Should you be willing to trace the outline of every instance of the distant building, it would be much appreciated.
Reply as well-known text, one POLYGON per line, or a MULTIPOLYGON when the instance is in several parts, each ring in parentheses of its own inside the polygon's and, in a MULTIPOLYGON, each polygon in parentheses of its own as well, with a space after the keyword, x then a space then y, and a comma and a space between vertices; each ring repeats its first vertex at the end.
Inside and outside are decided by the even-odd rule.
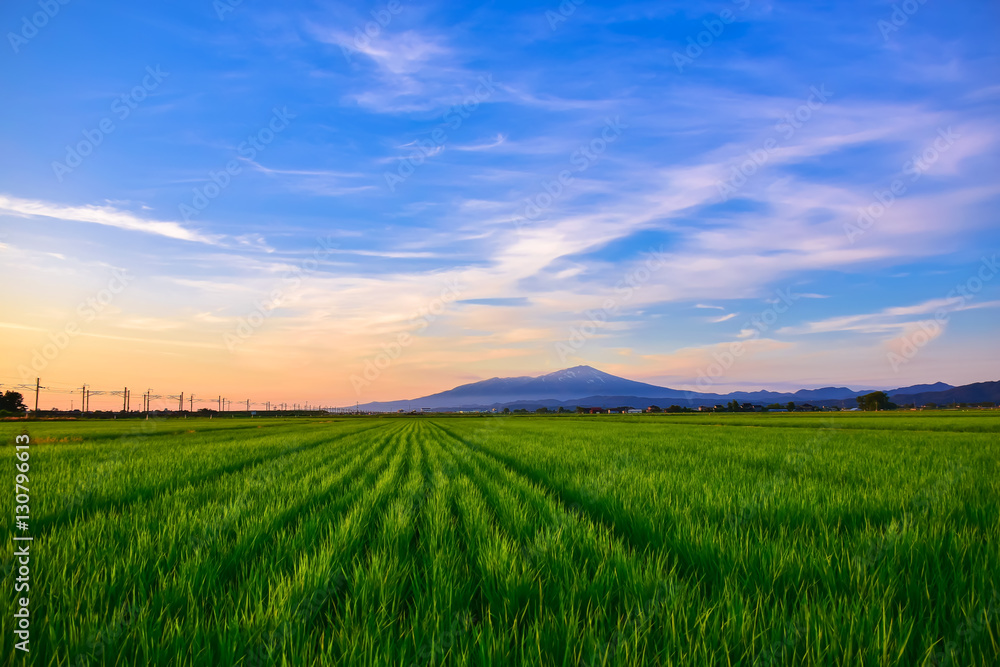
POLYGON ((643 411, 641 409, 633 408, 628 410, 628 414, 642 414, 643 411))

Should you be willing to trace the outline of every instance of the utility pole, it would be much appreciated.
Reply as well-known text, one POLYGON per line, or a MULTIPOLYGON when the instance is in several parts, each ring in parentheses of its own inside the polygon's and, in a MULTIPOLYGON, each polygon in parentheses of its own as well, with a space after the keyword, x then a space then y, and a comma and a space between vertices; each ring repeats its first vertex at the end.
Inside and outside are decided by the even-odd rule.
POLYGON ((179 411, 183 413, 184 392, 183 394, 183 390, 180 395, 179 404, 179 411))
POLYGON ((128 390, 126 386, 123 391, 123 412, 125 412, 126 411, 127 395, 128 390))
POLYGON ((38 415, 39 393, 40 389, 40 378, 36 378, 36 382, 35 413, 36 418, 38 415))
POLYGON ((193 398, 193 394, 189 396, 189 411, 193 413, 193 398))
POLYGON ((221 414, 222 410, 222 399, 221 395, 219 395, 218 400, 219 411, 221 414))
POLYGON ((250 410, 250 403, 249 399, 246 400, 247 412, 251 411, 250 410))

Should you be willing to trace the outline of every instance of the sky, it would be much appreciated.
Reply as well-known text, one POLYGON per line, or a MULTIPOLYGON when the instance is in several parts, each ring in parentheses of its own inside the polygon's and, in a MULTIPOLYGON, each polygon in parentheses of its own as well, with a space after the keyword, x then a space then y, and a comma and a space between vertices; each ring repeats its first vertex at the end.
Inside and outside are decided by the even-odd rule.
MULTIPOLYGON (((939 380, 955 385, 1000 379, 996 344, 1000 310, 1000 181, 1000 7, 994 2, 720 2, 374 3, 215 1, 144 3, 13 0, 0 7, 0 281, 0 390, 42 380, 42 407, 79 405, 79 386, 142 393, 195 396, 195 407, 218 399, 338 405, 414 397, 495 376, 535 375, 585 363, 617 375, 676 388, 716 391, 817 387, 892 388, 939 380)), ((121 399, 97 393, 91 407, 118 405, 121 399)))

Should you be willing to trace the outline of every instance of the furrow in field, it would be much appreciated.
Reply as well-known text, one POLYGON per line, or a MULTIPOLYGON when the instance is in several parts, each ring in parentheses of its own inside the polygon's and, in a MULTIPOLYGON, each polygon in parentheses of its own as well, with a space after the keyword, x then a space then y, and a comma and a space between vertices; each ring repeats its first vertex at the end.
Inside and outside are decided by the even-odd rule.
POLYGON ((430 486, 420 518, 422 550, 412 555, 419 560, 413 583, 415 603, 409 621, 410 637, 401 644, 399 659, 405 664, 426 665, 450 662, 467 665, 471 660, 469 639, 474 635, 472 612, 472 596, 476 588, 467 554, 460 546, 457 531, 457 514, 454 509, 456 468, 451 461, 446 461, 436 433, 427 432, 424 439, 427 465, 430 472, 430 486))
MULTIPOLYGON (((546 487, 540 487, 493 459, 467 447, 463 441, 451 437, 456 456, 463 459, 477 493, 483 491, 509 534, 521 534, 523 529, 509 526, 532 512, 541 523, 527 525, 533 532, 529 539, 514 544, 536 581, 534 595, 541 600, 540 610, 527 614, 532 593, 504 585, 487 593, 496 612, 495 598, 502 600, 500 623, 516 618, 517 609, 522 610, 521 622, 530 621, 553 637, 564 637, 574 622, 585 623, 591 628, 590 641, 576 646, 554 640, 557 654, 579 658, 581 650, 596 651, 602 640, 616 632, 618 624, 635 616, 634 609, 643 609, 643 622, 633 628, 648 634, 652 629, 653 610, 660 612, 665 606, 666 590, 673 598, 683 593, 683 584, 676 580, 676 569, 660 554, 646 553, 636 554, 627 543, 600 524, 567 509, 559 500, 548 495, 546 487), (521 501, 505 502, 499 490, 514 491, 521 501), (502 605, 513 599, 519 599, 521 606, 513 610, 502 605)), ((483 571, 484 580, 496 579, 497 567, 493 572, 483 571)), ((508 562, 498 571, 517 566, 508 562)))
MULTIPOLYGON (((135 422, 130 433, 120 435, 111 442, 98 442, 88 439, 84 442, 67 445, 58 444, 44 447, 41 451, 48 479, 74 478, 78 484, 93 487, 103 480, 127 476, 133 472, 133 478, 145 482, 144 477, 135 477, 134 473, 157 472, 176 469, 179 460, 183 461, 186 469, 197 469, 219 457, 239 460, 245 458, 248 449, 270 441, 301 440, 316 432, 304 432, 300 426, 286 425, 280 428, 262 426, 233 429, 241 436, 237 440, 227 429, 201 430, 196 427, 182 431, 170 430, 167 438, 161 438, 159 432, 148 430, 159 426, 158 422, 135 422)), ((60 498, 59 492, 45 495, 54 499, 60 498)), ((88 500, 99 500, 90 493, 88 500)))
POLYGON ((502 625, 527 612, 533 603, 537 606, 531 613, 538 616, 537 603, 544 603, 544 593, 539 584, 551 574, 547 567, 560 560, 564 563, 569 560, 565 542, 568 516, 560 516, 555 504, 533 504, 525 502, 522 485, 483 468, 481 463, 442 438, 442 447, 448 451, 466 474, 459 503, 470 543, 470 552, 476 555, 476 562, 483 584, 482 593, 502 625))
MULTIPOLYGON (((200 662, 233 664, 235 659, 219 661, 217 653, 238 648, 237 658, 245 660, 250 653, 249 639, 245 635, 241 638, 233 637, 228 643, 218 644, 217 637, 232 627, 228 625, 223 629, 218 626, 219 614, 228 614, 231 619, 247 619, 251 616, 259 617, 270 596, 268 589, 273 580, 264 570, 258 570, 258 577, 245 581, 245 585, 255 589, 248 599, 231 586, 223 586, 216 590, 202 591, 188 589, 187 594, 195 601, 194 606, 202 610, 202 615, 188 615, 184 621, 174 619, 168 614, 152 615, 146 610, 140 611, 133 636, 147 639, 134 649, 141 655, 143 664, 165 664, 158 656, 191 653, 205 654, 200 662), (214 627, 212 634, 204 635, 204 627, 214 627), (257 612, 248 614, 247 609, 253 605, 257 612), (217 607, 206 598, 211 598, 221 604, 217 607)), ((299 554, 289 554, 280 548, 288 542, 276 538, 273 550, 267 552, 276 577, 278 572, 287 572, 293 564, 288 562, 288 557, 299 558, 299 554)), ((366 463, 366 473, 381 464, 381 458, 366 463)), ((368 443, 363 442, 358 454, 363 457, 368 443)), ((293 471, 287 476, 300 484, 303 480, 295 476, 293 471)), ((359 479, 364 480, 369 476, 363 473, 359 479)))
MULTIPOLYGON (((86 503, 66 508, 53 515, 37 518, 32 528, 37 536, 48 534, 56 528, 79 520, 101 515, 107 512, 122 512, 172 490, 186 486, 199 486, 209 484, 224 476, 244 473, 286 456, 313 449, 377 427, 370 426, 360 431, 354 431, 333 435, 325 434, 315 436, 294 447, 281 447, 280 451, 254 456, 248 459, 210 468, 198 474, 185 478, 174 478, 164 483, 133 488, 128 495, 104 499, 88 499, 86 503)), ((273 449, 280 449, 276 443, 273 449)))
MULTIPOLYGON (((128 546, 123 552, 111 551, 122 555, 106 565, 113 577, 115 572, 128 573, 128 580, 100 582, 93 580, 81 583, 79 587, 100 592, 104 602, 92 597, 88 602, 92 609, 107 608, 112 611, 116 602, 132 599, 150 605, 149 598, 171 578, 182 583, 192 598, 200 600, 211 592, 210 581, 185 576, 197 574, 197 565, 204 562, 200 547, 204 549, 213 564, 209 569, 216 573, 223 572, 227 561, 233 561, 233 554, 224 552, 229 544, 229 534, 250 524, 261 524, 275 498, 282 500, 294 498, 284 494, 275 496, 267 492, 251 495, 242 486, 247 480, 239 478, 230 481, 230 485, 240 496, 235 509, 226 506, 230 498, 209 503, 199 514, 188 514, 187 521, 168 523, 169 534, 159 534, 153 525, 144 527, 141 523, 155 520, 148 516, 135 524, 131 539, 119 538, 102 534, 86 543, 89 550, 97 549, 100 542, 125 540, 128 546), (212 512, 230 510, 223 525, 216 531, 209 531, 203 535, 191 529, 211 520, 212 512), (185 571, 184 564, 196 563, 193 573, 185 571)), ((296 521, 295 514, 304 507, 328 500, 338 489, 327 486, 328 478, 342 479, 344 473, 327 471, 368 446, 363 439, 358 443, 339 450, 325 463, 316 451, 300 452, 295 461, 275 471, 276 476, 266 481, 282 481, 282 476, 305 484, 309 490, 305 500, 283 510, 278 517, 296 521), (326 492, 313 491, 309 486, 313 481, 326 492)), ((176 516, 185 503, 184 496, 199 493, 203 490, 186 489, 180 491, 181 495, 160 500, 164 516, 176 516)), ((264 531, 259 530, 236 544, 237 549, 252 554, 269 546, 263 538, 264 531)), ((170 605, 158 600, 159 615, 170 614, 170 605)), ((95 616, 95 623, 100 626, 108 613, 95 616)))
POLYGON ((425 563, 427 518, 425 514, 425 508, 434 491, 427 442, 427 426, 420 422, 414 435, 415 441, 414 445, 419 463, 420 489, 418 495, 412 499, 412 536, 408 550, 409 560, 412 564, 412 569, 405 585, 405 589, 402 593, 403 597, 401 618, 409 621, 415 605, 417 582, 423 578, 425 563))
POLYGON ((421 422, 414 422, 415 428, 408 433, 407 453, 408 467, 402 487, 381 513, 380 530, 366 558, 355 558, 347 578, 347 587, 351 595, 344 603, 333 630, 334 641, 341 641, 341 648, 351 661, 363 655, 380 664, 389 664, 398 640, 405 640, 407 621, 412 604, 413 581, 417 560, 412 551, 417 535, 417 522, 426 484, 422 438, 425 427, 421 422), (371 632, 372 627, 394 628, 393 632, 371 632))
POLYGON ((202 470, 215 464, 220 459, 229 459, 231 463, 245 460, 248 453, 270 443, 304 439, 308 434, 288 428, 289 434, 253 429, 237 441, 224 432, 195 434, 194 430, 172 434, 174 438, 163 441, 147 441, 141 431, 133 437, 123 437, 110 444, 82 444, 45 446, 38 451, 38 466, 46 471, 39 485, 42 503, 35 511, 41 519, 64 510, 67 505, 74 506, 114 499, 101 497, 115 492, 120 487, 148 486, 150 479, 158 479, 168 472, 176 477, 183 477, 183 471, 202 470))
MULTIPOLYGON (((359 496, 339 521, 326 523, 315 537, 313 549, 297 554, 294 568, 285 568, 277 575, 253 579, 256 587, 243 590, 237 603, 239 624, 221 630, 225 637, 220 646, 242 647, 230 658, 261 665, 279 662, 287 647, 312 645, 318 631, 326 651, 331 650, 331 636, 346 604, 345 598, 354 594, 348 572, 354 563, 366 561, 370 545, 383 530, 381 523, 386 514, 378 512, 394 493, 397 483, 405 475, 407 448, 398 446, 410 425, 394 432, 390 448, 394 455, 389 467, 379 474, 373 486, 366 482, 359 496)), ((303 654, 285 656, 299 664, 310 664, 303 654)))
POLYGON ((495 471, 502 475, 518 477, 526 486, 548 490, 542 494, 552 498, 565 510, 570 509, 576 512, 585 514, 591 522, 605 526, 630 545, 638 552, 644 552, 656 545, 654 536, 655 530, 649 522, 638 517, 617 515, 603 504, 600 498, 595 502, 579 490, 557 484, 546 471, 533 468, 512 456, 500 454, 485 446, 480 445, 456 432, 443 426, 438 426, 449 436, 481 460, 490 461, 495 471), (641 524, 641 530, 635 530, 637 524, 641 524))
MULTIPOLYGON (((282 593, 275 593, 273 582, 284 579, 294 579, 294 573, 301 560, 318 550, 335 526, 337 517, 342 516, 361 495, 367 492, 387 465, 395 435, 392 430, 381 432, 381 441, 374 441, 356 454, 349 467, 344 469, 342 477, 350 480, 331 502, 322 507, 313 508, 295 531, 275 531, 268 549, 251 555, 242 566, 238 577, 224 578, 211 582, 210 593, 202 598, 190 596, 186 604, 198 610, 185 616, 184 623, 163 638, 164 642, 175 646, 184 644, 201 627, 214 624, 214 619, 221 615, 231 618, 249 618, 263 613, 263 606, 282 593)), ((329 580, 325 586, 300 595, 295 611, 301 623, 307 624, 323 610, 335 605, 345 592, 339 576, 329 580)), ((230 655, 222 662, 231 662, 248 657, 262 660, 270 649, 258 639, 251 642, 246 639, 241 647, 247 651, 230 655)), ((215 647, 205 645, 202 649, 213 655, 215 647)))
POLYGON ((705 520, 686 511, 684 504, 659 503, 651 513, 646 500, 652 479, 643 480, 640 472, 628 482, 616 485, 616 493, 596 496, 588 491, 586 478, 567 484, 565 474, 561 480, 549 471, 529 466, 516 458, 477 444, 467 438, 461 442, 496 461, 501 470, 508 469, 547 488, 564 503, 576 506, 594 521, 603 525, 640 552, 657 554, 666 559, 678 574, 706 589, 725 585, 732 573, 750 567, 767 570, 778 568, 769 583, 770 590, 781 599, 794 594, 805 580, 826 586, 830 583, 829 564, 824 565, 820 558, 795 572, 782 571, 773 561, 782 558, 789 539, 793 539, 796 527, 786 511, 782 525, 769 532, 761 528, 755 530, 754 537, 762 542, 755 551, 757 563, 749 562, 731 547, 736 537, 723 537, 705 520))
MULTIPOLYGON (((153 418, 149 420, 134 419, 124 420, 121 427, 109 429, 104 432, 86 432, 86 443, 105 446, 113 442, 121 442, 128 443, 134 439, 149 443, 151 447, 163 444, 171 446, 177 442, 159 443, 159 439, 168 440, 194 433, 204 436, 218 436, 222 440, 230 440, 234 434, 242 435, 265 431, 272 433, 276 431, 294 432, 302 429, 301 424, 287 422, 279 423, 269 423, 264 420, 254 420, 254 423, 232 424, 220 419, 220 425, 216 426, 203 420, 194 420, 189 424, 187 420, 153 418), (123 433, 121 429, 127 426, 129 430, 123 433)), ((71 451, 77 446, 70 444, 65 446, 71 451)), ((61 442, 54 446, 64 446, 61 442)), ((88 426, 94 422, 85 422, 88 426)))
MULTIPOLYGON (((254 575, 255 569, 270 562, 272 556, 277 556, 279 561, 274 567, 279 570, 288 553, 298 553, 300 549, 307 549, 320 519, 332 518, 362 492, 366 481, 370 483, 378 469, 373 464, 379 463, 392 440, 392 432, 382 432, 376 435, 366 433, 358 447, 340 453, 329 461, 322 461, 304 480, 289 470, 276 479, 273 492, 286 485, 285 494, 298 501, 281 508, 268 506, 260 507, 262 513, 248 525, 240 517, 239 538, 234 544, 222 544, 197 559, 189 559, 177 567, 176 580, 195 590, 211 591, 221 587, 232 589, 254 575), (303 489, 303 495, 288 493, 293 489, 303 489), (366 466, 372 467, 368 474, 359 474, 366 466)), ((172 600, 165 594, 163 603, 176 609, 185 609, 198 600, 184 596, 178 588, 172 600)), ((252 518, 258 508, 254 507, 246 513, 252 518)))

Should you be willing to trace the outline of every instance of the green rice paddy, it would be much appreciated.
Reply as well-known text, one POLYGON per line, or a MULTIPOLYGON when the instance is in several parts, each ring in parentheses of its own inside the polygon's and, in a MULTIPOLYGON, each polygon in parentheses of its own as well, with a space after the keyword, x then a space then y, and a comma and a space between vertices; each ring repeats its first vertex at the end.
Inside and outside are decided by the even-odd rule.
POLYGON ((3 619, 3 663, 47 665, 906 665, 997 665, 1000 651, 1000 413, 813 414, 809 415, 471 416, 43 422, 0 424, 11 515, 14 511, 14 436, 25 431, 31 436, 31 654, 14 650, 14 524, 3 541, 1 566, 8 584, 3 619))

